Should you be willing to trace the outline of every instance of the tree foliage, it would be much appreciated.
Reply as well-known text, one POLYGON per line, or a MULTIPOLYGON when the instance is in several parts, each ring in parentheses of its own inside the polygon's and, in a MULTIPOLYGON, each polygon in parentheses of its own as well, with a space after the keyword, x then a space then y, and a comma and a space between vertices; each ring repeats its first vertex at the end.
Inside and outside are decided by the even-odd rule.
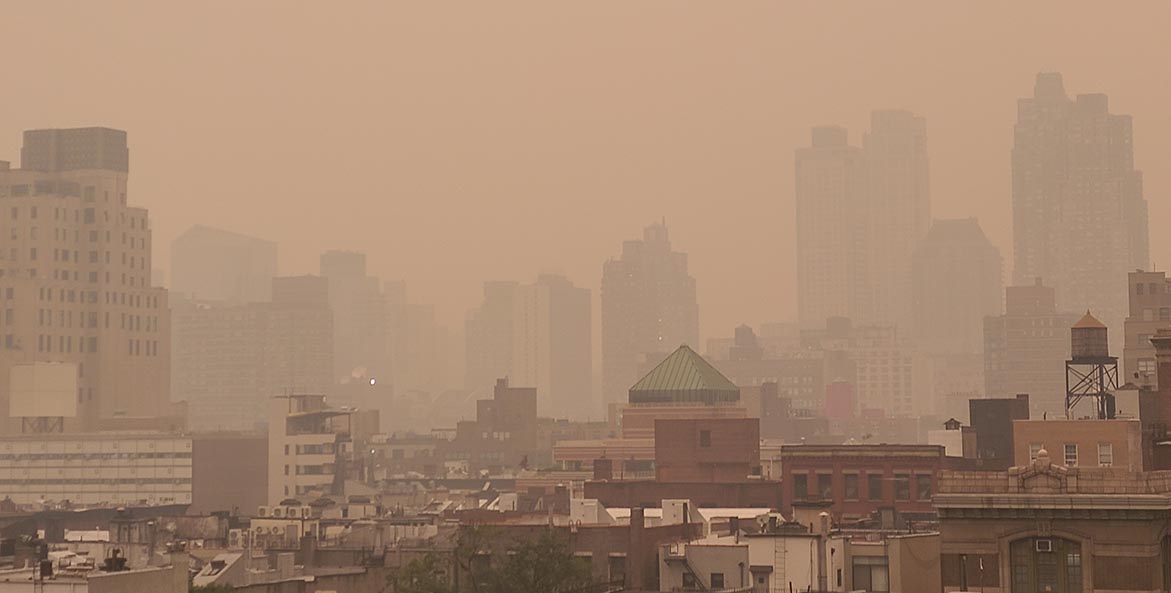
POLYGON ((390 576, 389 593, 570 593, 588 588, 592 583, 590 566, 573 556, 567 539, 552 530, 543 530, 539 537, 507 542, 504 549, 498 549, 503 541, 490 531, 479 527, 464 527, 457 538, 454 549, 445 557, 435 552, 412 561, 390 576), (445 568, 445 562, 453 562, 458 574, 455 579, 445 568))

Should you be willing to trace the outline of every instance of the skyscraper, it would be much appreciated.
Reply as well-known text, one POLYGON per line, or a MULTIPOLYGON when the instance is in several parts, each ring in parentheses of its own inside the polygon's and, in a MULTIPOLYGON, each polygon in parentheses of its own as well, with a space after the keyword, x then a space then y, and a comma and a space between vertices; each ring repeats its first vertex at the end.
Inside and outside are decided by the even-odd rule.
POLYGON ((327 280, 316 275, 273 278, 271 302, 239 304, 178 300, 173 307, 173 364, 172 392, 175 399, 188 402, 189 427, 195 430, 251 430, 264 420, 267 400, 278 395, 299 394, 329 394, 333 385, 332 315, 329 308, 327 280))
POLYGON ((649 357, 660 358, 684 344, 698 344, 698 309, 695 279, 688 274, 686 253, 672 251, 666 225, 656 223, 645 228, 642 240, 624 241, 621 257, 604 263, 601 291, 603 399, 607 404, 622 402, 629 388, 638 378, 639 365, 649 357))
POLYGON ((865 193, 865 162, 862 149, 848 145, 846 129, 838 127, 817 127, 812 130, 812 145, 796 151, 796 225, 799 322, 803 329, 822 329, 827 319, 833 317, 847 317, 860 323, 870 322, 873 317, 871 287, 866 259, 867 203, 865 193))
POLYGON ((171 290, 173 294, 202 301, 230 303, 268 302, 271 298, 272 280, 277 274, 277 246, 274 242, 197 224, 186 231, 173 241, 171 248, 171 290))
POLYGON ((534 284, 498 281, 485 283, 483 303, 469 314, 466 327, 466 388, 474 392, 482 391, 494 384, 488 377, 508 378, 512 385, 536 388, 540 414, 548 416, 582 418, 596 412, 592 405, 592 380, 591 298, 589 290, 575 286, 563 276, 542 273, 534 284))
POLYGON ((329 300, 333 316, 334 375, 336 380, 354 377, 376 377, 389 373, 389 350, 387 342, 387 303, 381 291, 381 280, 367 275, 365 253, 333 250, 320 255, 320 275, 327 279, 329 300))
POLYGON ((911 255, 926 235, 931 224, 928 157, 926 138, 926 120, 902 109, 872 112, 870 132, 863 137, 867 174, 867 219, 869 223, 865 251, 869 258, 867 273, 873 288, 875 322, 884 325, 894 324, 906 328, 911 325, 912 288, 911 255))
POLYGON ((592 403, 592 348, 591 299, 589 289, 574 286, 566 277, 552 274, 541 274, 536 283, 519 287, 515 300, 511 384, 537 387, 538 409, 541 415, 579 419, 598 413, 592 403))
POLYGON ((929 182, 925 119, 906 111, 892 110, 872 112, 870 132, 864 135, 862 148, 848 146, 846 129, 831 126, 813 128, 812 145, 796 151, 796 199, 799 319, 803 329, 822 329, 829 317, 847 317, 861 324, 911 327, 911 255, 930 225, 929 182))
POLYGON ((158 416, 169 412, 170 322, 166 289, 151 287, 151 229, 147 210, 127 205, 128 151, 125 132, 101 128, 26 131, 21 170, 0 165, 0 307, 4 312, 0 334, 0 410, 8 411, 9 372, 14 364, 55 361, 78 363, 78 414, 81 422, 66 420, 66 429, 94 427, 99 419, 121 416, 158 416))
POLYGON ((984 318, 1001 314, 1002 262, 999 250, 988 240, 976 219, 937 219, 912 256, 914 308, 913 336, 921 350, 932 354, 966 354, 977 355, 982 351, 984 318))
POLYGON ((487 394, 494 387, 496 379, 508 376, 512 369, 515 298, 520 284, 514 281, 490 281, 483 284, 483 299, 479 307, 469 313, 465 323, 465 376, 464 387, 472 392, 487 394))
POLYGON ((1132 122, 1130 116, 1110 114, 1105 94, 1084 94, 1072 100, 1065 93, 1060 73, 1042 73, 1037 76, 1033 96, 1018 101, 1018 119, 1014 130, 1013 167, 1014 277, 1016 284, 1026 284, 1038 276, 1055 287, 1058 310, 1093 310, 1108 326, 1120 331, 1127 309, 1126 275, 1130 270, 1148 268, 1147 204, 1142 194, 1142 177, 1133 164, 1132 122))

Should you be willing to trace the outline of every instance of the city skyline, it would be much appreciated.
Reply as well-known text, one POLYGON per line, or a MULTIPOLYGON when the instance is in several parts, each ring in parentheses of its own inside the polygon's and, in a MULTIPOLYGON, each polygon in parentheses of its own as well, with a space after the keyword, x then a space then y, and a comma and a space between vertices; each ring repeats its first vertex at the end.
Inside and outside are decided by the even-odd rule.
MULTIPOLYGON (((308 8, 281 14, 289 30, 309 32, 311 21, 324 29, 299 50, 282 34, 259 31, 271 52, 245 41, 244 32, 229 24, 219 47, 191 53, 180 48, 196 42, 186 29, 164 35, 89 12, 51 16, 70 44, 46 50, 43 72, 18 62, 12 72, 29 90, 11 98, 9 125, 0 136, 0 154, 15 160, 21 129, 99 124, 127 130, 134 139, 135 192, 155 214, 159 262, 169 261, 168 244, 191 224, 204 223, 276 241, 282 245, 282 276, 313 272, 319 253, 333 248, 365 251, 375 276, 406 279, 420 302, 434 303, 444 325, 458 327, 486 278, 528 278, 539 271, 558 271, 589 290, 598 289, 597 261, 647 222, 666 216, 680 247, 690 253, 703 307, 700 336, 712 336, 740 323, 795 318, 794 255, 784 245, 757 254, 750 237, 791 233, 792 183, 788 160, 814 125, 834 123, 862 131, 872 109, 904 108, 926 117, 931 129, 933 204, 940 218, 977 217, 1006 259, 1011 252, 1009 154, 1016 99, 1028 95, 1037 71, 1061 71, 1072 90, 1110 94, 1112 111, 1134 115, 1136 168, 1145 170, 1153 221, 1169 214, 1161 199, 1170 186, 1153 168, 1171 149, 1165 85, 1149 85, 1155 57, 1168 53, 1167 40, 1147 30, 1166 20, 1168 8, 1156 2, 1096 17, 1063 5, 1064 35, 1044 27, 1054 6, 980 7, 959 14, 930 3, 909 2, 889 11, 863 7, 858 17, 875 28, 836 25, 828 8, 748 4, 732 15, 716 7, 680 8, 654 46, 643 35, 663 13, 629 7, 533 7, 519 23, 505 23, 485 8, 441 18, 432 7, 403 8, 417 31, 393 24, 394 35, 357 36, 334 47, 321 41, 401 13, 343 11, 328 19, 308 8), (575 52, 581 36, 564 36, 564 14, 599 26, 620 23, 598 55, 575 52), (296 72, 369 94, 369 100, 344 101, 294 83, 279 54, 301 58, 296 72), (483 68, 505 81, 498 101, 470 102, 458 98, 483 68), (800 55, 817 30, 837 32, 834 48, 821 61, 775 60, 778 55, 800 55), (433 77, 397 59, 401 45, 431 48, 433 77), (111 72, 157 75, 136 97, 120 87, 111 72), (630 105, 595 89, 630 87, 649 93, 630 105), (332 51, 355 56, 354 66, 336 74, 324 73, 332 51), (61 80, 75 80, 88 88, 85 98, 66 92, 44 95, 31 88, 59 89, 61 80), (488 149, 505 129, 517 135, 517 149, 493 153, 488 149), (1000 41, 997 53, 981 51, 973 30, 989 31, 1000 41), (231 61, 275 77, 272 87, 260 87, 231 61), (488 226, 527 220, 507 239, 489 234, 488 226), (705 34, 728 39, 696 54, 690 41, 705 34), (250 205, 280 201, 299 205, 276 216, 250 205), (175 106, 183 121, 141 107, 143 101, 175 106), (523 60, 525 43, 547 43, 547 57, 523 60), (452 45, 463 35, 484 53, 477 60, 452 45), (713 228, 745 230, 724 241, 711 241, 704 231, 713 228), (406 206, 395 217, 398 195, 445 207, 406 206), (304 119, 317 107, 334 112, 328 125, 304 119), (438 254, 436 266, 410 261, 417 249, 438 254), (449 97, 431 109, 422 100, 432 87, 449 97), (75 42, 88 47, 79 64, 64 57, 75 42), (140 34, 160 51, 137 52, 131 39, 140 34), (357 205, 372 187, 385 205, 357 205), (1102 53, 1077 46, 1081 38, 1100 39, 1102 53), (728 286, 742 287, 761 298, 745 303, 728 286), (662 73, 656 86, 639 83, 645 70, 662 73), (413 149, 372 150, 393 139, 413 149), (499 121, 455 130, 450 122, 499 121), (744 257, 744 267, 723 266, 732 257, 744 257), (340 206, 345 215, 329 216, 326 204, 340 206), (973 26, 954 35, 960 17, 973 26), (931 60, 921 55, 920 44, 931 44, 931 60), (533 254, 530 244, 558 247, 533 254), (545 77, 522 76, 531 67, 545 77), (609 213, 625 212, 616 225, 609 213), (163 150, 172 137, 185 140, 163 150)), ((9 23, 38 18, 48 9, 26 4, 7 17, 9 23)), ((1168 244, 1153 236, 1152 262, 1171 261, 1168 244)), ((5 43, 30 45, 34 29, 20 28, 5 43)), ((239 6, 241 22, 267 9, 239 6)), ((191 15, 191 22, 213 26, 206 15, 191 15)))

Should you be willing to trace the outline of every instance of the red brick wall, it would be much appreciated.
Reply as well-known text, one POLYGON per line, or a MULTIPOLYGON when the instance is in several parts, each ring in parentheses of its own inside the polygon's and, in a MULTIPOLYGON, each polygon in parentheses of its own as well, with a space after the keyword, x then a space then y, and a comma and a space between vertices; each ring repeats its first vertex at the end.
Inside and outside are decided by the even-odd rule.
POLYGON ((743 482, 760 467, 759 420, 754 418, 737 419, 660 419, 655 422, 655 460, 657 481, 668 482, 743 482))

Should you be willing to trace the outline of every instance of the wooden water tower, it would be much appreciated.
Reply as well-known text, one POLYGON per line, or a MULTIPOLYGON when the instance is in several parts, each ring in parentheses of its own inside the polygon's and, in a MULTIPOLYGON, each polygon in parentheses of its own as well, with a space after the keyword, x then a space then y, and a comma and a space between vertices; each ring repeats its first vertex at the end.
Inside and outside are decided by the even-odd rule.
POLYGON ((1088 311, 1071 329, 1071 359, 1066 361, 1066 394, 1065 405, 1067 418, 1075 418, 1073 410, 1082 400, 1089 399, 1094 405, 1092 417, 1099 419, 1113 419, 1115 415, 1115 400, 1113 392, 1118 389, 1118 369, 1117 358, 1109 355, 1108 328, 1088 311))

